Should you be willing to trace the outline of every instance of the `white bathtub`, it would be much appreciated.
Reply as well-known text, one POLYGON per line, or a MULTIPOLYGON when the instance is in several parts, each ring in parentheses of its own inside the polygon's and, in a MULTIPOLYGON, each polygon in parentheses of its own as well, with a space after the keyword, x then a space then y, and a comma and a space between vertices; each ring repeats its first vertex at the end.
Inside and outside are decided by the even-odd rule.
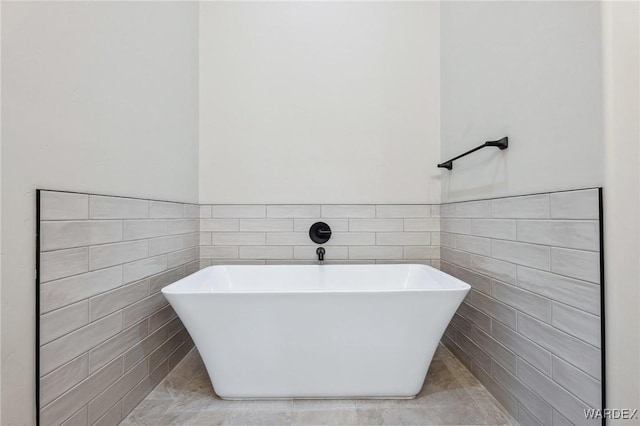
POLYGON ((185 325, 200 353, 217 394, 224 399, 296 398, 412 398, 420 391, 432 358, 442 334, 470 287, 465 283, 438 270, 424 265, 307 265, 301 266, 217 266, 209 267, 166 287, 162 291, 185 325))

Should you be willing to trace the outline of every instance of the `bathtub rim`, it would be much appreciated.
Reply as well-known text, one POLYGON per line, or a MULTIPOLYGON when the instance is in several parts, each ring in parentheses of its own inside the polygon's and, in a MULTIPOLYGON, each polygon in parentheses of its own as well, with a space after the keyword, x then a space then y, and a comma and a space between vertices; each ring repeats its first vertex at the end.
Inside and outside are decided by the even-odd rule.
POLYGON ((294 264, 288 265, 244 265, 232 264, 226 265, 222 264, 209 266, 162 288, 161 293, 167 295, 258 295, 325 294, 369 294, 410 293, 451 292, 469 292, 472 286, 464 281, 438 269, 428 265, 413 263, 401 263, 397 264, 355 264, 315 265, 311 264, 305 265, 294 264), (453 284, 450 288, 399 288, 377 289, 252 289, 211 289, 207 290, 186 288, 189 282, 207 273, 212 269, 237 268, 259 269, 264 268, 287 268, 292 267, 296 268, 345 267, 359 267, 376 268, 394 266, 415 267, 435 272, 443 276, 453 284))

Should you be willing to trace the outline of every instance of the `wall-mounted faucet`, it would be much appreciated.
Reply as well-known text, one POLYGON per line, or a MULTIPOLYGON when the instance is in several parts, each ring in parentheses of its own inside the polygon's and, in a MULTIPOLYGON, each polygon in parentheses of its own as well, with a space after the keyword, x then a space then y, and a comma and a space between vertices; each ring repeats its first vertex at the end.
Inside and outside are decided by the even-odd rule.
POLYGON ((322 262, 324 261, 325 249, 322 247, 318 247, 316 251, 316 254, 318 255, 318 259, 321 263, 322 262))

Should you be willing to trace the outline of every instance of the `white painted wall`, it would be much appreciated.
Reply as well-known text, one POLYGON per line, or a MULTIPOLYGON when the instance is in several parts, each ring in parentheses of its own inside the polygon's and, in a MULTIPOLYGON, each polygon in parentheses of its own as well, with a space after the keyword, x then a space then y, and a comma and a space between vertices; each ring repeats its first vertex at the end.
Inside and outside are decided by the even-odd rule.
MULTIPOLYGON (((637 408, 640 401, 640 280, 640 68, 640 2, 603 2, 604 103, 605 109, 605 189, 604 193, 606 300, 607 326, 606 333, 608 406, 614 408, 637 408)), ((623 423, 639 425, 640 420, 623 423)))
POLYGON ((202 2, 200 10, 200 202, 205 203, 437 203, 440 198, 439 171, 434 167, 439 158, 439 4, 435 2, 416 3, 406 2, 202 2))
POLYGON ((486 141, 510 136, 510 147, 505 151, 488 148, 456 162, 451 172, 442 171, 442 201, 450 201, 597 186, 603 185, 603 142, 602 74, 600 6, 598 2, 518 2, 444 2, 441 7, 441 71, 442 161, 451 158, 486 141))
POLYGON ((14 3, 2 2, 2 250, 2 410, 0 424, 34 424, 34 345, 35 315, 34 271, 35 189, 39 187, 196 202, 198 189, 197 160, 197 109, 198 7, 196 3, 128 2, 34 2, 14 3))

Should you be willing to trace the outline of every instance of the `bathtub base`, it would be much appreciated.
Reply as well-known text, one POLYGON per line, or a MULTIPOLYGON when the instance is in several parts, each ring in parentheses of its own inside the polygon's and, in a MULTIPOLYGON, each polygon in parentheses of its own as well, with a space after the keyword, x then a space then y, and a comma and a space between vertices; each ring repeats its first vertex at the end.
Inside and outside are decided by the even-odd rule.
POLYGON ((233 398, 225 397, 215 394, 221 399, 227 401, 270 401, 295 400, 411 400, 416 398, 417 394, 412 396, 402 397, 395 396, 383 397, 365 397, 367 396, 359 397, 348 396, 340 397, 298 397, 288 398, 284 397, 264 398, 255 398, 251 397, 241 398, 233 398))

